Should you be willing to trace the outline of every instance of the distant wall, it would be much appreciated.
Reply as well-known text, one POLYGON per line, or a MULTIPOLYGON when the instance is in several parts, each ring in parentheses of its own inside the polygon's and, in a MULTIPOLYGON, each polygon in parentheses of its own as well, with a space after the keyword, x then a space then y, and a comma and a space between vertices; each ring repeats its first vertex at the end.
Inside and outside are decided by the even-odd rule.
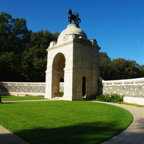
POLYGON ((14 95, 18 96, 31 95, 44 95, 45 93, 45 83, 43 82, 44 83, 40 82, 42 83, 34 82, 0 82, 0 88, 2 89, 1 94, 2 95, 14 95))
POLYGON ((102 90, 103 94, 109 94, 113 93, 129 97, 139 97, 144 98, 144 78, 138 78, 136 79, 119 80, 105 81, 103 79, 102 83, 102 87, 103 85, 102 90))
MULTIPOLYGON (((18 96, 33 95, 44 95, 45 93, 45 82, 0 82, 0 89, 2 89, 1 94, 2 95, 13 95, 18 96)), ((63 84, 61 81, 60 86, 60 91, 63 91, 63 84)))
MULTIPOLYGON (((144 78, 139 78, 135 79, 120 80, 104 81, 103 79, 101 83, 99 78, 98 83, 98 88, 100 92, 100 93, 107 94, 116 93, 114 94, 123 95, 124 97, 124 102, 134 103, 144 105, 144 78)), ((45 82, 0 82, 0 89, 2 89, 1 94, 2 95, 13 95, 17 96, 34 95, 45 95, 45 82)), ((60 91, 64 91, 64 84, 62 81, 60 84, 60 91)))

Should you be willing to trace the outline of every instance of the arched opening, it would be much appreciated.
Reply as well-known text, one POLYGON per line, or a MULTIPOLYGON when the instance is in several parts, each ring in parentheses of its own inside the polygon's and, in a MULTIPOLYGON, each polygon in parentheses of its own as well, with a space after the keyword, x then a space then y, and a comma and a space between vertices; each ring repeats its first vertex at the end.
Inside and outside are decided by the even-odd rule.
POLYGON ((86 77, 84 75, 82 78, 82 96, 85 97, 86 97, 86 77))
POLYGON ((64 75, 65 61, 66 61, 64 55, 62 53, 58 53, 55 57, 53 61, 53 63, 52 68, 53 66, 52 75, 52 97, 56 97, 63 96, 59 93, 63 91, 64 93, 64 75), (62 90, 62 86, 63 84, 63 88, 62 90))

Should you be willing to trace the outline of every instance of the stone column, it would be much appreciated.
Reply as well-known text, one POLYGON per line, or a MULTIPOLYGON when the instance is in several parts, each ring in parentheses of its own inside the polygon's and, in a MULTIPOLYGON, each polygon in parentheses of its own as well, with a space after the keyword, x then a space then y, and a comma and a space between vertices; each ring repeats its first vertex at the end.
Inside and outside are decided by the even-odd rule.
POLYGON ((82 100, 83 99, 82 92, 82 76, 83 78, 82 73, 82 69, 73 69, 73 94, 72 99, 75 100, 82 100))
POLYGON ((73 74, 72 73, 72 69, 65 69, 64 72, 65 70, 64 75, 64 94, 63 99, 68 100, 72 100, 73 90, 73 79, 72 81, 73 77, 72 79, 73 74))
POLYGON ((47 98, 51 99, 52 97, 51 98, 52 94, 52 72, 50 72, 46 71, 46 81, 45 94, 45 98, 47 98))

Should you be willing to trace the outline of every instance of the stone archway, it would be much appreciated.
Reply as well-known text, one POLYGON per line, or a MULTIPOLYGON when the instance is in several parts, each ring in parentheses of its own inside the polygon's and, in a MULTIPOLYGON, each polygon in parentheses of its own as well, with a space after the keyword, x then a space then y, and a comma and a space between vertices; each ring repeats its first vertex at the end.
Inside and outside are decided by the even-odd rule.
POLYGON ((97 93, 97 79, 100 75, 99 64, 99 51, 100 47, 97 44, 96 40, 93 39, 89 40, 83 30, 82 30, 75 24, 68 24, 68 25, 66 29, 62 31, 57 40, 57 42, 53 41, 50 44, 47 50, 48 52, 47 62, 46 79, 46 83, 45 98, 53 99, 55 97, 59 96, 59 89, 60 77, 64 78, 64 95, 62 99, 67 100, 81 100, 83 99, 82 92, 82 78, 84 75, 86 79, 86 83, 84 94, 86 94, 86 98, 90 97, 90 95, 93 95, 97 93))
POLYGON ((58 53, 54 58, 52 66, 52 98, 59 96, 60 83, 60 79, 63 78, 64 80, 64 72, 65 64, 66 60, 64 55, 62 53, 58 53))

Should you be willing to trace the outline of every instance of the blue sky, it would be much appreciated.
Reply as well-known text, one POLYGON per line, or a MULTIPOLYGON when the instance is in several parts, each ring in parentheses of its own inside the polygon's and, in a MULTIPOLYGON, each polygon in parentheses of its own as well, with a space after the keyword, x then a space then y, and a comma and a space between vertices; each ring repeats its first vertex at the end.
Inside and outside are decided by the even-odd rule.
POLYGON ((0 12, 4 11, 5 12, 11 14, 13 18, 19 18, 23 17, 27 22, 27 27, 33 31, 33 32, 37 32, 41 30, 47 30, 53 33, 56 31, 60 32, 67 27, 68 23, 68 9, 70 9, 74 12, 78 12, 81 19, 80 27, 87 35, 88 39, 96 39, 98 44, 101 48, 100 52, 107 52, 108 56, 112 59, 119 58, 134 60, 140 65, 144 65, 144 0, 0 0, 0 12))

